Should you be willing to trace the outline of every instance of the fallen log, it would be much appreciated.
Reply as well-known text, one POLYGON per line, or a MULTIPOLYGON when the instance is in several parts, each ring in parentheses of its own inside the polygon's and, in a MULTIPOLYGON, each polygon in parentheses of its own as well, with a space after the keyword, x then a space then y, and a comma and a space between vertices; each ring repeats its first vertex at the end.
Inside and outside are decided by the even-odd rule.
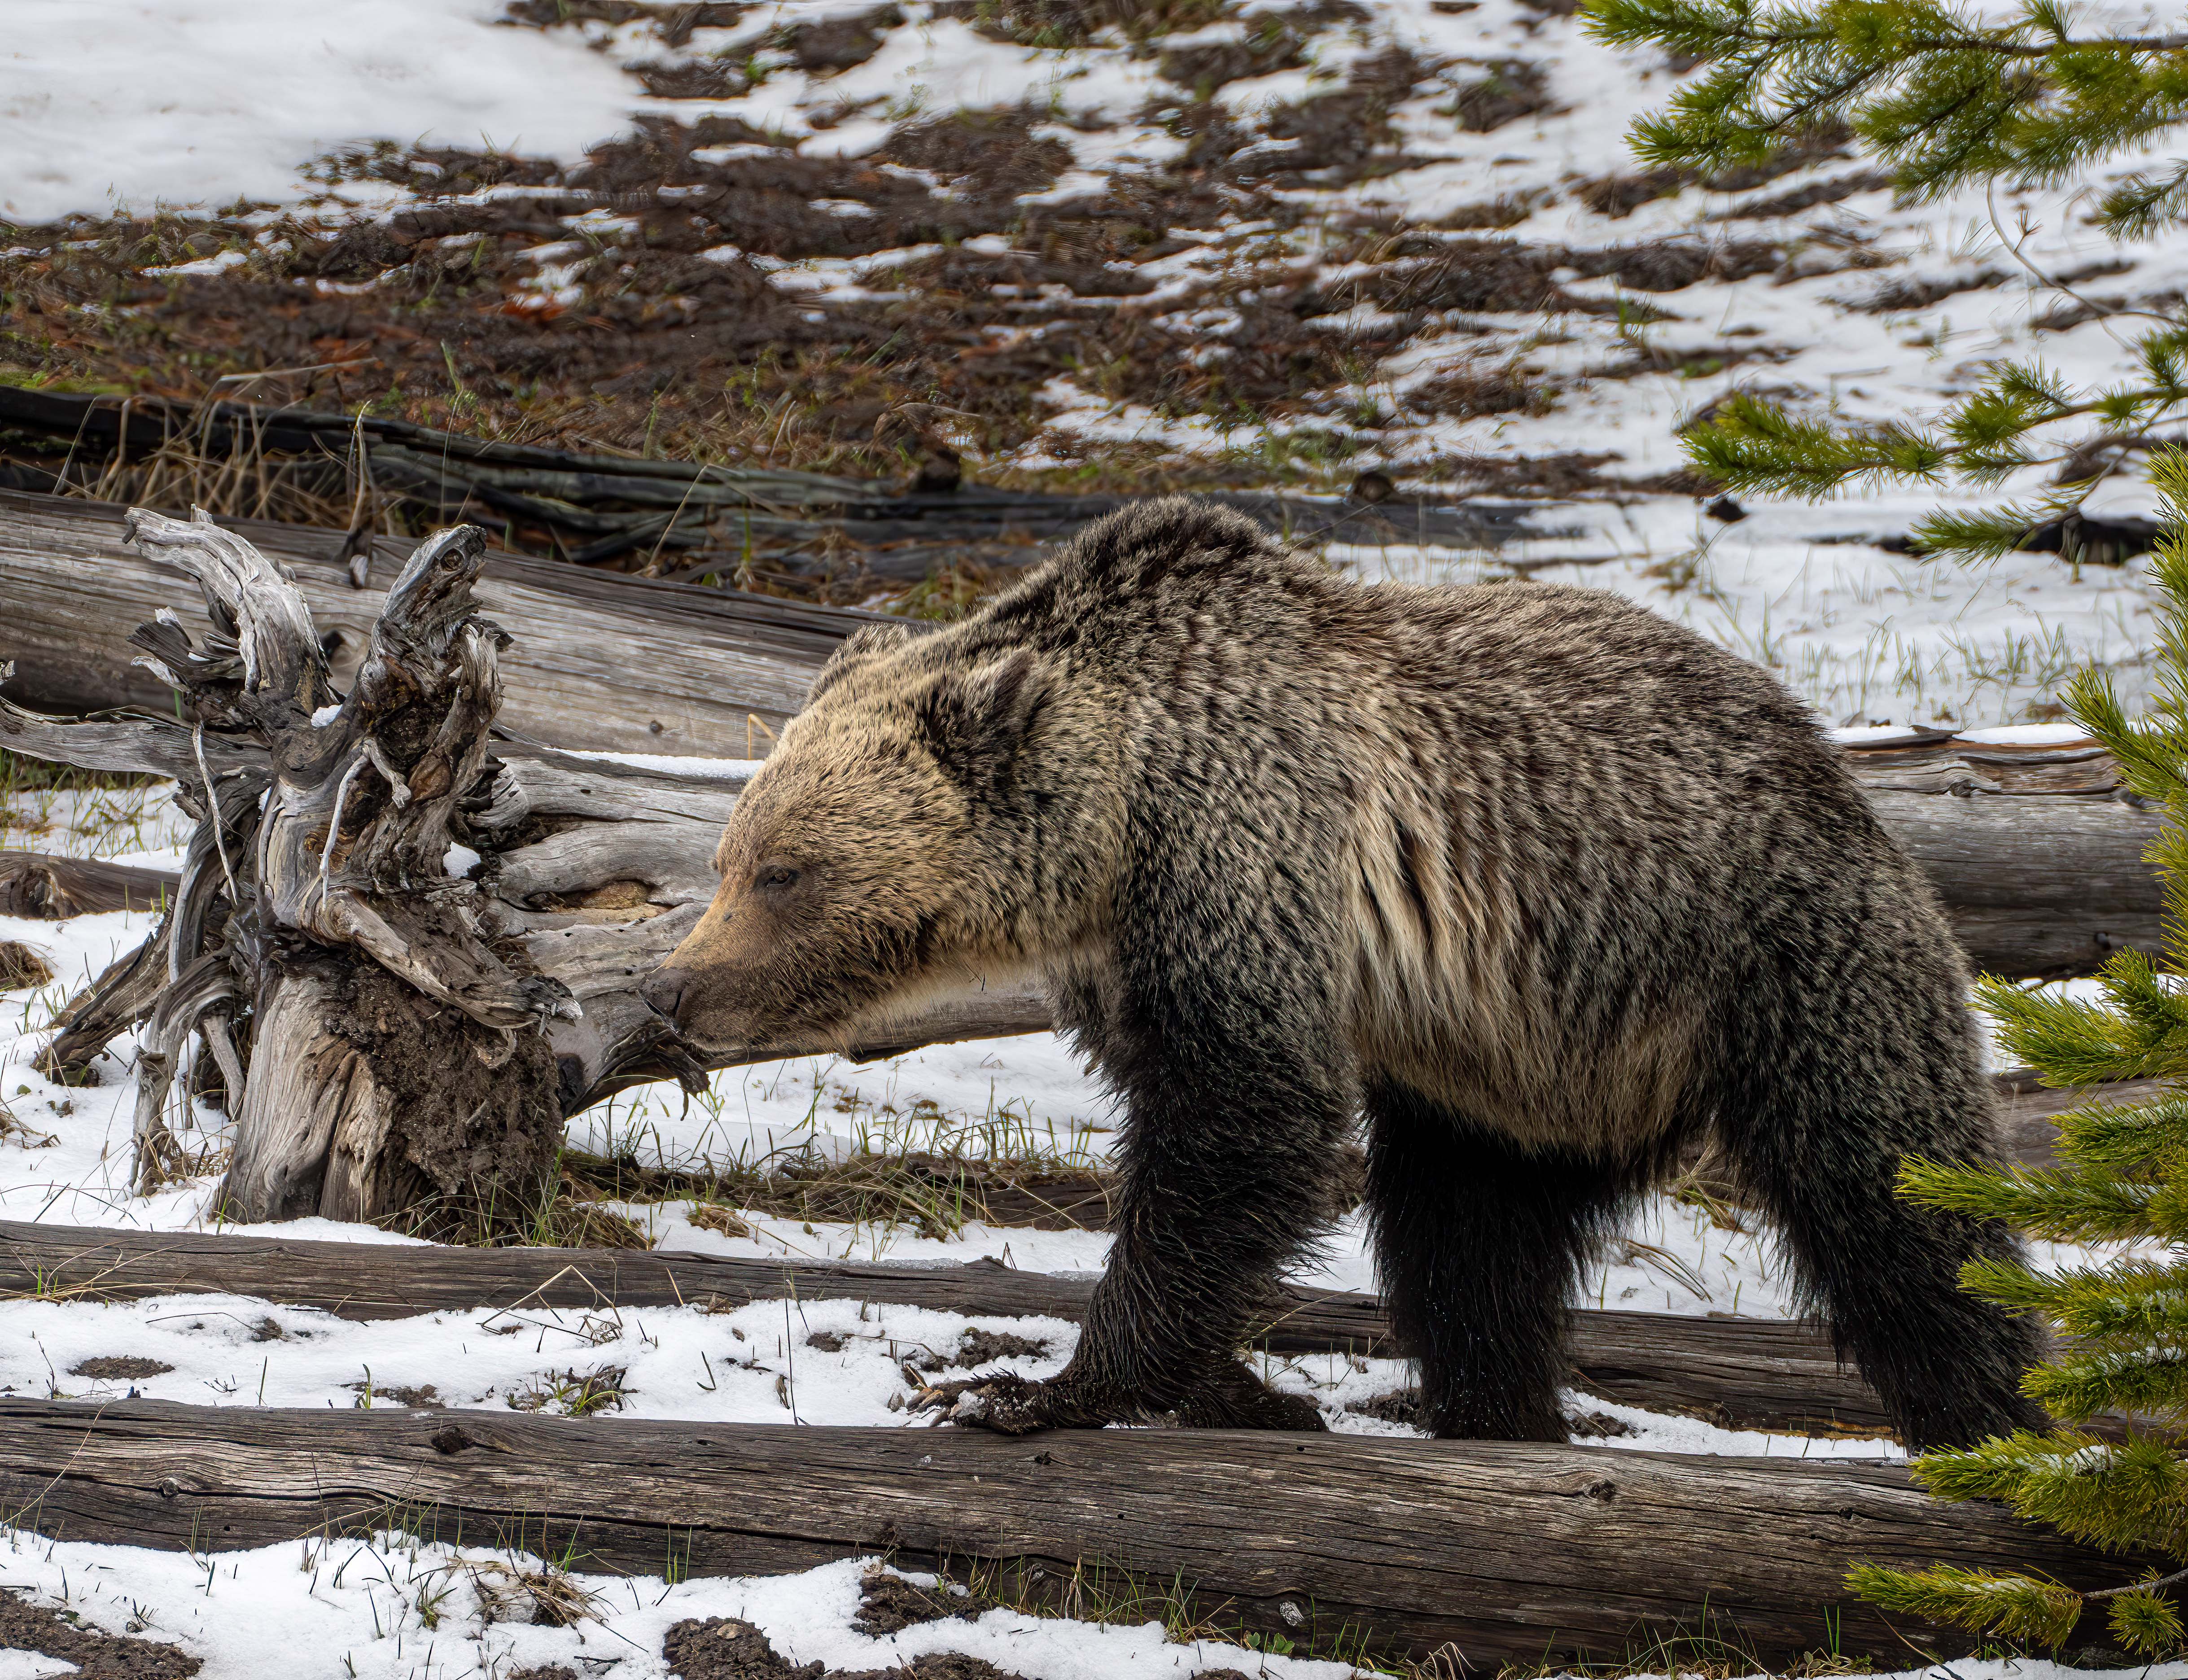
MULTIPOLYGON (((0 387, 0 430, 47 439, 56 461, 42 482, 33 465, 25 481, 54 489, 97 483, 110 460, 142 461, 169 450, 186 459, 247 456, 257 475, 289 473, 326 502, 358 501, 433 526, 468 519, 501 527, 506 544, 578 564, 661 567, 669 553, 680 574, 764 572, 787 579, 840 574, 912 582, 959 558, 1009 567, 1039 559, 1048 544, 1124 505, 1131 497, 1008 491, 959 482, 936 490, 804 471, 561 452, 454 434, 383 417, 223 403, 197 403, 0 387)), ((1215 493, 1218 499, 1292 539, 1492 550, 1512 540, 1572 534, 1540 521, 1556 505, 1468 499, 1463 505, 1397 495, 1369 503, 1249 491, 1215 493)))
POLYGON ((0 850, 0 915, 55 921, 81 915, 117 910, 161 910, 170 901, 179 877, 175 872, 30 852, 0 850))
POLYGON ((2086 738, 2033 742, 1954 736, 1933 730, 1910 730, 1899 739, 1867 741, 1845 756, 1881 821, 1922 868, 1940 895, 1954 930, 1977 969, 2017 978, 2060 978, 2092 972, 2114 951, 2130 949, 2157 956, 2163 950, 2163 897, 2147 857, 2163 820, 2123 786, 2117 765, 2098 742, 2086 738))
MULTIPOLYGON (((502 669, 510 692, 499 721, 506 729, 569 748, 747 758, 762 755, 837 643, 871 615, 752 595, 702 589, 499 554, 486 557, 477 590, 481 608, 516 638, 502 669)), ((166 560, 136 552, 123 538, 124 509, 110 505, 0 490, 0 595, 9 606, 0 634, 0 658, 16 662, 18 700, 56 711, 87 711, 136 704, 172 717, 172 692, 137 660, 130 633, 161 610, 178 611, 194 640, 212 627, 186 575, 166 560)), ((392 581, 414 544, 375 538, 362 550, 371 582, 358 588, 345 533, 235 520, 227 522, 291 574, 325 646, 330 679, 345 689, 355 679, 392 581)))
POLYGON ((1902 1624, 1850 1598, 1843 1576, 1852 1562, 2034 1570, 2082 1589, 2128 1579, 2132 1567, 2024 1525, 1999 1507, 1938 1503, 1891 1465, 1690 1457, 1531 1445, 1184 1430, 1065 1431, 1020 1440, 960 1431, 556 1419, 477 1412, 285 1411, 128 1401, 98 1406, 0 1399, 0 1497, 14 1523, 56 1537, 215 1553, 397 1526, 431 1539, 511 1547, 586 1570, 740 1576, 794 1571, 850 1556, 885 1553, 911 1566, 990 1559, 1027 1576, 1088 1564, 1186 1587, 1196 1608, 1317 1651, 1336 1643, 1417 1659, 1445 1646, 1465 1664, 1622 1660, 1678 1634, 1706 1635, 1772 1666, 1808 1650, 1898 1659, 1914 1634, 1924 1649, 1966 1649, 1969 1638, 1902 1624))
MULTIPOLYGON (((710 1304, 735 1308, 756 1300, 853 1299, 980 1316, 1083 1318, 1092 1282, 1018 1271, 990 1261, 935 1267, 770 1261, 697 1254, 547 1249, 388 1246, 193 1232, 138 1232, 0 1221, 0 1295, 123 1301, 177 1293, 230 1292, 362 1321, 406 1317, 437 1311, 523 1305, 583 1309, 710 1304)), ((1778 1321, 1583 1310, 1573 1313, 1568 1345, 1576 1386, 1610 1400, 1747 1429, 1884 1436, 1890 1429, 1881 1403, 1811 1324, 1778 1321)), ((1254 1342, 1276 1356, 1323 1354, 1402 1356, 1376 1297, 1291 1287, 1271 1309, 1254 1342)))
MULTIPOLYGON (((572 749, 745 758, 764 753, 833 646, 869 615, 617 576, 489 554, 476 588, 481 607, 516 640, 501 655, 503 731, 572 749)), ((1928 873, 1976 966, 2021 978, 2089 973, 2116 949, 2162 950, 2162 908, 2157 879, 2143 860, 2161 820, 2134 803, 2096 742, 2001 745, 1913 730, 1903 738, 1848 748, 1847 760, 1884 822, 1928 873)), ((11 602, 0 654, 18 665, 10 694, 20 703, 66 711, 136 703, 172 715, 172 697, 149 672, 133 666, 132 627, 177 607, 194 635, 209 625, 178 568, 122 542, 121 510, 105 505, 0 491, 0 594, 11 602)), ((344 533, 247 521, 227 522, 290 572, 330 651, 330 676, 340 686, 352 681, 385 599, 383 588, 353 589, 344 533)), ((686 891, 704 878, 719 819, 695 807, 675 878, 686 891)), ((555 847, 562 877, 583 877, 599 832, 555 847)), ((390 579, 405 557, 400 544, 374 538, 375 577, 390 579)), ((583 894, 615 877, 572 878, 567 891, 583 894)), ((672 776, 667 793, 696 778, 672 776)))

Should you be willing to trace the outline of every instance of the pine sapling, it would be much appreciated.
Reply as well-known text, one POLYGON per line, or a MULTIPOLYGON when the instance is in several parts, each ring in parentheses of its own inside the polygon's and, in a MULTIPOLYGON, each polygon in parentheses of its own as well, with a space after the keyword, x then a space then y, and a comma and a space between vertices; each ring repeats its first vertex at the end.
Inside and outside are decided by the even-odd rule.
MULTIPOLYGON (((2164 883, 2168 956, 2161 964, 2136 951, 2115 954, 2099 973, 2097 998, 2068 997, 1987 977, 1977 989, 2005 1045, 2055 1087, 2130 1080, 2162 1081, 2157 1096, 2129 1104, 2096 1101, 2058 1116, 2057 1168, 1978 1168, 1909 1159, 1901 1171, 1901 1193, 1926 1206, 2008 1223, 2029 1237, 2072 1243, 2135 1242, 2137 1252, 2106 1264, 2040 1271, 2021 1265, 1977 1260, 1962 1271, 1962 1287, 2012 1311, 2041 1314, 2062 1333, 2061 1350, 2027 1374, 2023 1390, 2061 1421, 2059 1427, 1925 1454, 1914 1463, 1915 1478, 1943 1499, 2003 1501, 2022 1515, 2107 1549, 2188 1560, 2188 454, 2166 453, 2153 469, 2171 533, 2159 543, 2153 572, 2161 604, 2154 696, 2141 719, 2128 719, 2106 676, 2085 669, 2067 691, 2071 713, 2116 757, 2129 789, 2163 809, 2170 820, 2149 854, 2164 883), (2079 1426, 2106 1412, 2134 1413, 2140 1420, 2124 1440, 2107 1440, 2079 1426)), ((1909 1572, 1864 1565, 1849 1576, 1860 1595, 1892 1610, 2031 1644, 2061 1645, 2092 1602, 2103 1605, 2116 1643, 2151 1659, 2188 1649, 2180 1613, 2163 1589, 2188 1578, 2188 1568, 2083 1594, 2040 1577, 1941 1567, 1909 1572)))
MULTIPOLYGON (((2082 179, 2104 160, 2156 147, 2188 119, 2188 33, 2077 31, 2062 0, 2025 0, 2005 15, 1930 0, 1585 0, 1592 32, 1612 45, 1649 45, 1711 66, 1633 131, 1633 149, 1645 163, 1701 178, 1791 150, 1853 144, 1890 166, 1901 195, 1920 202, 1972 187, 2060 187, 2082 179)), ((1932 513, 1912 533, 1921 550, 1970 560, 2009 553, 2055 521, 2068 559, 2078 559, 2079 510, 2095 487, 2188 414, 2188 323, 2178 309, 2100 305, 2036 268, 2001 231, 2005 251, 2039 283, 2070 296, 2084 315, 2138 317, 2134 331, 2116 331, 2123 364, 2112 382, 2079 388, 2035 363, 1996 362, 1973 392, 1930 418, 1876 424, 1806 418, 1760 398, 1734 394, 1685 437, 1692 464, 1732 490, 1816 498, 1880 481, 1995 488, 2033 469, 2051 469, 2050 484, 2032 496, 1973 510, 1932 513)), ((2146 239, 2188 218, 2188 160, 2127 174, 2099 198, 2096 219, 2116 240, 2146 239)))

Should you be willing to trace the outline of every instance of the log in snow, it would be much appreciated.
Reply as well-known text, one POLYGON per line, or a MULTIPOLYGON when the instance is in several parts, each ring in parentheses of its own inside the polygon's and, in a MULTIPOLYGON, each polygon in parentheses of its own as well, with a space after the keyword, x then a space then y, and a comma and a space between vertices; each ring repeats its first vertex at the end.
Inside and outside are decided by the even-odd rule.
MULTIPOLYGON (((867 615, 749 595, 732 595, 494 554, 487 558, 477 593, 484 609, 516 639, 502 656, 503 724, 522 735, 569 748, 739 758, 763 753, 830 650, 867 615)), ((1884 821, 1928 871, 1977 967, 2018 977, 2088 973, 2113 949, 2160 950, 2160 906, 2155 879, 2142 859, 2159 819, 2126 803, 2112 763, 2092 742, 2043 746, 1978 744, 1929 731, 1909 731, 1907 740, 1848 751, 1848 760, 1884 821)), ((0 491, 0 595, 11 602, 0 655, 18 663, 11 696, 21 703, 66 711, 141 702, 166 713, 172 701, 148 672, 132 668, 128 631, 163 608, 178 609, 194 632, 203 618, 175 567, 127 546, 120 508, 65 499, 0 491)), ((398 544, 375 539, 371 587, 354 589, 343 533, 234 520, 227 522, 290 570, 330 648, 330 668, 339 685, 352 679, 403 553, 398 544)), ((702 875, 710 838, 687 861, 702 875)))
POLYGON ((736 1575, 791 1572, 859 1553, 886 1553, 911 1566, 984 1559, 1062 1575, 1084 1562, 1189 1587, 1198 1605, 1311 1648, 1338 1641, 1421 1657, 1447 1643, 1469 1664, 1621 1658, 1679 1632, 1711 1635, 1774 1665, 1809 1649, 1903 1660, 1906 1633, 1931 1649, 1965 1650, 1971 1640, 1887 1620, 1850 1597, 1843 1576, 1852 1562, 2034 1570, 2081 1588, 2129 1579, 2132 1569, 2026 1526, 1998 1507, 1940 1504, 1887 1465, 1693 1457, 1515 1444, 1164 1429, 1056 1432, 1015 1440, 951 1429, 829 1429, 522 1417, 505 1412, 287 1411, 126 1401, 98 1406, 0 1399, 0 1498, 15 1522, 55 1536, 214 1553, 393 1525, 449 1542, 515 1546, 585 1570, 736 1575))
POLYGON ((172 898, 179 878, 174 872, 32 852, 0 850, 0 915, 48 920, 122 910, 142 910, 163 908, 172 898))
MULTIPOLYGON (((367 1321, 483 1307, 607 1308, 715 1303, 731 1307, 763 1299, 854 1299, 978 1316, 1083 1318, 1091 1283, 1013 1270, 990 1261, 939 1267, 777 1262, 700 1254, 574 1249, 394 1247, 195 1232, 137 1232, 0 1221, 0 1294, 115 1300, 179 1293, 228 1292, 367 1321)), ((1568 1345, 1576 1386, 1610 1400, 1745 1429, 1884 1436, 1890 1429, 1876 1395, 1835 1356, 1828 1336, 1808 1324, 1777 1321, 1582 1310, 1573 1313, 1568 1345)), ((1276 1354, 1400 1355, 1375 1296, 1293 1288, 1273 1309, 1255 1344, 1276 1354)))
MULTIPOLYGON (((573 748, 741 758, 761 755, 836 644, 871 615, 749 595, 731 595, 496 553, 486 561, 477 592, 484 612, 516 638, 503 664, 510 692, 501 720, 509 729, 573 748)), ((0 658, 16 662, 18 702, 53 710, 81 711, 138 703, 172 717, 172 696, 153 674, 133 666, 132 630, 162 609, 177 611, 195 640, 209 624, 188 578, 168 561, 133 550, 124 535, 125 509, 112 505, 0 490, 0 596, 9 610, 0 632, 0 658)), ((237 519, 223 521, 290 571, 324 637, 332 679, 347 689, 365 654, 386 595, 413 545, 372 538, 365 588, 356 587, 344 533, 237 519)))

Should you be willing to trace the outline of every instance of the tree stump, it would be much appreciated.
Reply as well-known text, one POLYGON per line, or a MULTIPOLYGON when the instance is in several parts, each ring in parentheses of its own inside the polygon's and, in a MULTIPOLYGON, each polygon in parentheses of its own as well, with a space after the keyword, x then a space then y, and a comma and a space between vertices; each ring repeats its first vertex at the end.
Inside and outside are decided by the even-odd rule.
POLYGON ((167 775, 197 825, 159 929, 70 1005, 39 1064, 50 1077, 80 1078, 114 1037, 142 1023, 134 1183, 149 1192, 179 1164, 166 1116, 178 1085, 221 1096, 235 1128, 219 1204, 226 1217, 251 1223, 306 1216, 473 1226, 486 1209, 515 1228, 540 1204, 566 1116, 631 1084, 674 1076, 695 1087, 708 1066, 832 1050, 857 1057, 1044 1026, 1043 1001, 1020 987, 940 999, 905 1017, 860 1023, 839 1042, 747 1046, 701 1058, 641 1000, 637 987, 695 922, 716 882, 706 859, 745 778, 700 765, 686 775, 584 758, 496 734, 504 632, 476 610, 485 536, 472 526, 439 532, 418 547, 389 593, 352 686, 337 692, 306 600, 280 568, 200 512, 189 522, 133 510, 129 539, 198 582, 212 629, 195 645, 172 610, 133 633, 144 664, 176 691, 179 719, 144 715, 62 721, 0 702, 0 745, 81 767, 167 775))

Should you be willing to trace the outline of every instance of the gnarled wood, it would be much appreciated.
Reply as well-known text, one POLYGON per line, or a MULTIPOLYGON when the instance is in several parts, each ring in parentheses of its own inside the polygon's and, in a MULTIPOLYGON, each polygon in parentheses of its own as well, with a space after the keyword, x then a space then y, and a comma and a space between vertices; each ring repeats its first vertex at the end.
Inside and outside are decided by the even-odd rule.
POLYGON ((1843 1576, 1852 1562, 2037 1570, 2083 1589, 2129 1579, 2133 1565, 2071 1545, 1993 1507, 1937 1502, 1893 1465, 1692 1457, 1517 1444, 1192 1430, 1065 1431, 1018 1440, 950 1429, 827 1429, 517 1417, 507 1412, 276 1411, 126 1401, 95 1406, 0 1399, 0 1496, 16 1522, 51 1535, 216 1553, 390 1525, 442 1539, 516 1546, 584 1569, 658 1574, 668 1558, 696 1574, 785 1573, 859 1553, 887 1553, 906 1563, 979 1559, 1064 1573, 1083 1561, 1184 1586, 1198 1606, 1305 1643, 1358 1638, 1380 1653, 1421 1656, 1447 1644, 1465 1664, 1626 1658, 1662 1638, 1705 1632, 1773 1665, 1811 1649, 1899 1659, 1913 1633, 1924 1649, 1965 1649, 1969 1638, 1894 1624, 1849 1594, 1843 1576))

